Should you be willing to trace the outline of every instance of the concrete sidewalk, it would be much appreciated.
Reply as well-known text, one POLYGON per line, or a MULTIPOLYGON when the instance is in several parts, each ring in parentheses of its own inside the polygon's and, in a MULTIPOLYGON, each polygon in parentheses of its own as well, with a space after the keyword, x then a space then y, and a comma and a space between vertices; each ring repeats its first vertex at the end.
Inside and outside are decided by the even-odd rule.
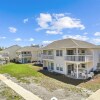
POLYGON ((29 91, 25 89, 19 85, 8 79, 4 76, 1 74, 0 75, 0 80, 2 80, 6 85, 12 89, 26 100, 43 100, 29 91))
POLYGON ((98 90, 94 93, 91 95, 90 94, 90 98, 89 96, 86 100, 100 100, 100 89, 98 90))

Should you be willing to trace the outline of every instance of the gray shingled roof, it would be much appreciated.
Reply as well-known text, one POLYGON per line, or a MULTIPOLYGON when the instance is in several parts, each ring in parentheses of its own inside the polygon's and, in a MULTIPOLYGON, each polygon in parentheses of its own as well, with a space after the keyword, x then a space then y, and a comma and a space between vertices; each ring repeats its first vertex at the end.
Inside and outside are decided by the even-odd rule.
POLYGON ((93 44, 88 42, 74 39, 68 38, 69 39, 64 39, 55 41, 44 47, 43 50, 47 49, 51 49, 64 48, 94 48, 97 46, 93 44))
POLYGON ((21 47, 17 45, 12 45, 14 46, 11 46, 1 51, 2 52, 11 52, 11 53, 16 51, 21 48, 21 47))
POLYGON ((31 52, 29 51, 38 51, 39 49, 39 47, 26 46, 24 47, 20 48, 22 49, 17 50, 17 52, 27 51, 31 52))

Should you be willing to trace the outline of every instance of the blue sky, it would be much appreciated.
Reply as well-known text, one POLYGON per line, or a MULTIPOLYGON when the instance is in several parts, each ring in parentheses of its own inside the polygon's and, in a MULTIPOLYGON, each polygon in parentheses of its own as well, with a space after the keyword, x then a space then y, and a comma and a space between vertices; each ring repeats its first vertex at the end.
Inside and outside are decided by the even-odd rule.
POLYGON ((55 40, 67 38, 73 38, 87 41, 100 45, 100 0, 0 0, 0 46, 3 46, 7 47, 16 44, 23 46, 27 45, 36 44, 40 44, 40 45, 44 44, 44 45, 49 43, 55 40))

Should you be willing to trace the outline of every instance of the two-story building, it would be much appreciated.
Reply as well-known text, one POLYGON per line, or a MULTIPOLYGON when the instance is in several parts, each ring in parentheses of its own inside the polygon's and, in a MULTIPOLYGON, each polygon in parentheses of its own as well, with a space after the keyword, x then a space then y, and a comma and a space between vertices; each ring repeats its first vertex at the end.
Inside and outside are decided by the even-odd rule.
POLYGON ((13 61, 16 57, 16 51, 20 49, 21 47, 17 45, 12 45, 14 46, 11 46, 1 51, 0 52, 0 58, 8 61, 13 61))
POLYGON ((37 62, 38 60, 38 51, 41 49, 39 47, 27 46, 25 47, 23 47, 17 51, 16 52, 16 62, 23 63, 37 62))
POLYGON ((50 71, 52 71, 63 74, 67 76, 72 77, 79 79, 87 78, 86 77, 86 75, 91 72, 89 71, 95 70, 98 64, 99 62, 100 64, 100 49, 99 49, 100 47, 90 43, 84 41, 72 39, 70 39, 72 38, 64 39, 52 42, 52 43, 48 45, 43 48, 43 67, 48 67, 46 68, 50 71))

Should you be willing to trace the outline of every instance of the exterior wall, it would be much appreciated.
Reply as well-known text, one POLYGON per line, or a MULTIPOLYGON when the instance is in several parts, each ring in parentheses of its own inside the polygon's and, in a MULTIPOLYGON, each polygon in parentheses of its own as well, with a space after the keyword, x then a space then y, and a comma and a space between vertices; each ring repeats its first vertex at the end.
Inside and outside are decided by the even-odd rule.
POLYGON ((94 71, 97 67, 97 63, 99 63, 100 50, 100 49, 93 49, 93 65, 94 71))
POLYGON ((12 46, 2 51, 5 53, 6 52, 10 53, 9 54, 9 58, 10 60, 14 60, 16 57, 16 52, 19 48, 20 50, 20 46, 14 45, 16 46, 12 46))
POLYGON ((32 51, 34 52, 30 52, 32 53, 32 57, 31 61, 37 61, 38 59, 38 51, 32 51))
POLYGON ((64 49, 58 49, 54 50, 54 58, 55 66, 56 68, 58 66, 63 68, 63 71, 59 71, 55 68, 55 72, 62 73, 62 74, 66 74, 66 65, 64 59, 65 54, 66 56, 66 50, 64 49), (63 55, 61 56, 56 56, 56 50, 62 50, 63 51, 63 55))
MULTIPOLYGON (((77 54, 76 50, 77 50, 76 48, 72 49, 73 48, 59 49, 61 48, 57 49, 54 49, 52 54, 54 57, 54 59, 43 59, 43 67, 48 67, 49 66, 48 63, 50 62, 54 62, 54 70, 52 70, 58 73, 60 73, 65 75, 69 74, 66 72, 68 72, 68 68, 67 65, 72 64, 76 65, 75 66, 75 68, 77 68, 77 64, 79 64, 79 70, 81 67, 81 63, 84 64, 86 64, 86 68, 85 67, 84 72, 86 69, 88 73, 91 71, 89 70, 96 69, 97 64, 99 61, 99 55, 97 54, 100 54, 100 50, 94 49, 81 49, 83 48, 79 49, 78 49, 78 55, 91 55, 91 58, 93 55, 93 60, 92 60, 88 62, 89 61, 83 62, 85 61, 81 62, 77 62, 73 61, 74 62, 69 62, 64 59, 67 54, 66 50, 74 50, 74 55, 76 55, 77 54), (63 55, 61 56, 56 56, 56 50, 63 50, 63 55), (57 70, 56 66, 57 67, 62 67, 63 69, 63 71, 57 70), (85 50, 85 53, 83 54, 81 54, 81 50, 85 50)), ((46 50, 46 55, 49 56, 48 54, 48 50, 46 50)))
POLYGON ((41 50, 39 50, 37 54, 37 61, 39 61, 39 64, 43 64, 43 51, 41 50))
POLYGON ((29 57, 25 58, 17 58, 16 61, 20 63, 30 63, 31 62, 31 58, 29 57))
POLYGON ((20 63, 24 63, 23 59, 25 59, 26 58, 28 60, 29 59, 30 62, 34 61, 39 62, 39 64, 42 64, 42 55, 38 56, 38 53, 43 54, 41 53, 43 51, 37 50, 37 51, 30 51, 30 55, 29 56, 27 56, 28 55, 27 52, 29 52, 29 51, 21 51, 21 52, 16 52, 16 61, 20 62, 20 63), (26 52, 26 54, 22 54, 22 52, 26 52), (25 56, 24 56, 25 55, 25 56), (40 62, 39 61, 40 61, 40 62))

